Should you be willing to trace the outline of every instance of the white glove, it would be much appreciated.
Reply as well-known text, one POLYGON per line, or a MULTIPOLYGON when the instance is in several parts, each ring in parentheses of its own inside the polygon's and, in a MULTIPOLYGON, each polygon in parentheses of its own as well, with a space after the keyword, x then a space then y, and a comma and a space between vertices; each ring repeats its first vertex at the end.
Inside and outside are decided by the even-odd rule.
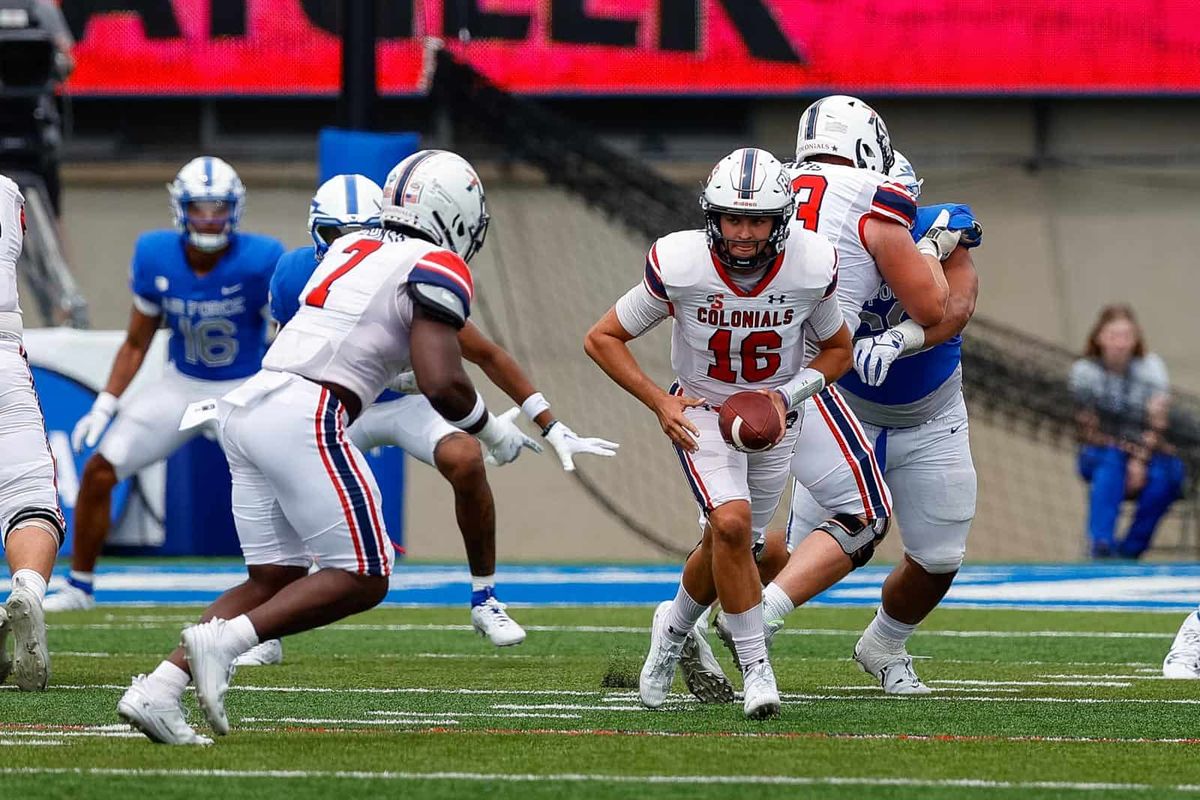
POLYGON ((392 381, 387 384, 387 388, 403 394, 418 394, 420 393, 414 371, 408 370, 397 375, 392 381))
POLYGON ((854 347, 854 363, 855 369, 861 380, 869 386, 880 386, 885 380, 891 365, 896 359, 921 350, 925 343, 925 330, 913 320, 905 319, 893 328, 875 336, 856 340, 854 347))
POLYGON ((486 448, 485 463, 496 465, 502 465, 512 462, 520 455, 522 447, 527 447, 537 453, 543 452, 542 446, 521 431, 514 421, 516 416, 522 412, 519 407, 513 407, 498 417, 489 414, 489 418, 483 429, 476 435, 486 448))
POLYGON ((107 392, 101 392, 97 397, 91 409, 78 421, 73 430, 71 440, 73 450, 77 453, 82 452, 84 447, 91 448, 95 446, 114 415, 118 402, 117 397, 107 392))
POLYGON ((580 437, 564 423, 556 420, 545 435, 546 439, 558 455, 565 471, 574 471, 573 457, 578 454, 589 454, 607 457, 615 456, 619 444, 599 438, 587 437, 580 437))
POLYGON ((943 209, 921 239, 916 244, 917 250, 922 253, 936 258, 940 261, 946 260, 958 245, 962 235, 962 230, 951 230, 947 228, 950 218, 949 210, 943 209))

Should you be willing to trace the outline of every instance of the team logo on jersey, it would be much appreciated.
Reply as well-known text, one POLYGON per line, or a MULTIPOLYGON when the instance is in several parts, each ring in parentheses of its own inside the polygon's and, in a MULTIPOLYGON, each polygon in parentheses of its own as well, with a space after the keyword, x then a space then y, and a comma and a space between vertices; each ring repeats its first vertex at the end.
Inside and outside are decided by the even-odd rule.
POLYGON ((155 287, 160 292, 166 292, 169 287, 169 281, 167 277, 161 275, 155 277, 155 287))
POLYGON ((772 294, 767 295, 769 305, 770 304, 781 303, 781 304, 786 302, 786 294, 782 293, 778 295, 772 294))
POLYGON ((720 311, 724 306, 724 293, 715 293, 707 296, 706 300, 710 305, 713 310, 720 311))
POLYGON ((227 296, 236 293, 242 289, 242 285, 243 284, 239 283, 232 286, 224 286, 220 287, 220 291, 223 296, 227 296))

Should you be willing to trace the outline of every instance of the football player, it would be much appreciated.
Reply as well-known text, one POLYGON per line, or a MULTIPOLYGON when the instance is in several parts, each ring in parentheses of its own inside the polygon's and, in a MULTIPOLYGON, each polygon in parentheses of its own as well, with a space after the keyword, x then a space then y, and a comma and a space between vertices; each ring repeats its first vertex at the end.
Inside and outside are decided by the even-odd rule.
MULTIPOLYGON (((967 205, 948 204, 919 207, 911 234, 917 242, 936 224, 958 236, 957 244, 941 264, 950 291, 945 314, 937 325, 923 326, 912 320, 888 283, 884 283, 862 308, 855 346, 855 371, 839 380, 838 388, 861 423, 889 486, 904 548, 903 559, 884 582, 881 606, 854 649, 854 659, 891 694, 926 694, 931 690, 917 677, 905 644, 917 626, 943 599, 962 563, 976 499, 976 476, 969 447, 967 411, 962 393, 961 332, 973 315, 979 284, 970 250, 982 243, 982 228, 967 205)), ((792 505, 792 530, 803 532, 829 514, 802 485, 795 488, 792 505)), ((910 164, 898 151, 890 174, 917 198, 922 186, 910 164)))
MULTIPOLYGON (((456 516, 466 549, 472 578, 471 616, 474 629, 499 647, 522 643, 526 633, 507 613, 495 595, 495 515, 493 498, 478 440, 449 424, 413 386, 409 372, 396 383, 406 389, 405 394, 389 389, 347 430, 350 438, 363 452, 379 446, 398 446, 427 465, 435 467, 454 488, 456 516)), ((312 201, 308 227, 315 245, 290 252, 280 260, 271 282, 271 315, 284 326, 300 307, 302 290, 332 242, 349 232, 378 226, 382 190, 363 175, 341 175, 322 184, 312 201)), ((617 445, 602 439, 580 437, 554 416, 544 396, 536 390, 522 369, 505 350, 491 341, 469 320, 458 334, 464 358, 481 367, 490 379, 518 403, 522 412, 539 427, 568 472, 574 469, 573 457, 582 454, 614 456, 617 445)), ((530 439, 528 445, 539 452, 541 448, 530 439)), ((509 420, 515 411, 500 417, 509 420)))
POLYGON ((615 382, 651 409, 674 446, 705 523, 702 541, 687 560, 675 600, 661 603, 654 614, 650 649, 638 682, 641 701, 647 708, 660 708, 667 696, 687 637, 708 606, 719 598, 743 668, 745 716, 758 719, 779 713, 780 701, 764 638, 760 583, 754 560, 785 484, 792 451, 802 428, 791 424, 774 448, 750 454, 733 449, 722 437, 718 425, 718 405, 738 391, 761 390, 771 399, 781 420, 801 414, 805 400, 850 368, 851 341, 837 301, 838 261, 832 245, 821 236, 789 223, 796 204, 785 167, 766 151, 744 147, 723 158, 712 171, 701 197, 706 228, 674 233, 657 240, 648 252, 643 281, 626 293, 587 334, 586 351, 615 382), (627 343, 669 317, 673 319, 671 358, 677 382, 665 392, 640 369, 627 343), (808 367, 803 366, 806 322, 818 351, 808 367))
POLYGON ((77 452, 100 445, 85 465, 75 509, 73 551, 68 586, 46 598, 46 611, 80 610, 94 607, 94 568, 109 530, 111 491, 118 482, 171 454, 199 432, 179 430, 179 421, 188 403, 224 393, 258 370, 266 345, 268 291, 271 272, 285 248, 274 238, 238 230, 245 203, 245 187, 234 169, 220 158, 202 156, 189 161, 167 187, 176 229, 142 233, 135 244, 131 267, 132 308, 125 340, 118 350, 106 386, 72 432, 72 444, 77 452), (141 366, 157 329, 164 321, 170 330, 169 361, 161 381, 125 396, 125 391, 141 366))
POLYGON ((479 438, 501 462, 513 459, 527 437, 493 417, 462 366, 458 334, 469 316, 474 289, 467 262, 482 247, 488 223, 483 188, 473 168, 455 153, 425 150, 404 159, 387 177, 379 227, 336 239, 303 289, 301 308, 273 341, 259 372, 219 400, 191 404, 182 426, 216 424, 233 473, 233 508, 249 579, 221 595, 205 612, 201 622, 183 630, 181 645, 149 675, 136 677, 117 705, 120 715, 155 741, 176 744, 208 744, 187 724, 179 699, 190 681, 212 730, 220 736, 229 730, 224 700, 237 656, 263 641, 320 627, 374 607, 387 593, 394 553, 381 515, 379 490, 361 452, 345 432, 395 375, 411 368, 422 393, 450 424, 479 438))
POLYGON ((54 460, 46 436, 44 420, 22 342, 23 334, 22 315, 18 300, 16 268, 22 250, 25 228, 24 199, 16 183, 0 174, 0 455, 0 532, 12 579, 11 593, 0 609, 0 685, 12 674, 19 689, 29 691, 46 689, 50 671, 43 606, 47 583, 64 536, 64 520, 59 507, 54 460), (7 650, 10 632, 15 656, 7 650))

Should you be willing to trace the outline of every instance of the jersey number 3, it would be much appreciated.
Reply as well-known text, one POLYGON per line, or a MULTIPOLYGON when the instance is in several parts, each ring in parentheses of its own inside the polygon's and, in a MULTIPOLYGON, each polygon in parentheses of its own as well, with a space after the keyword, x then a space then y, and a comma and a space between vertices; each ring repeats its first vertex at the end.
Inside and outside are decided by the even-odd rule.
POLYGON ((383 245, 381 241, 369 239, 364 239, 352 243, 345 248, 344 253, 352 254, 346 262, 332 271, 328 276, 309 292, 305 299, 305 305, 323 308, 328 298, 331 285, 337 280, 359 264, 383 245))
POLYGON ((809 174, 804 174, 796 177, 792 182, 793 189, 796 194, 797 204, 796 218, 806 230, 816 232, 818 228, 820 207, 827 187, 827 180, 823 175, 809 174))
MULTIPOLYGON (((778 332, 771 330, 760 330, 748 334, 742 341, 740 349, 741 372, 740 380, 748 384, 764 381, 775 375, 781 365, 781 357, 778 351, 782 346, 782 339, 778 332)), ((708 377, 727 383, 738 383, 739 375, 733 370, 731 354, 732 331, 728 329, 718 329, 711 335, 708 346, 714 357, 714 363, 708 366, 708 377)))

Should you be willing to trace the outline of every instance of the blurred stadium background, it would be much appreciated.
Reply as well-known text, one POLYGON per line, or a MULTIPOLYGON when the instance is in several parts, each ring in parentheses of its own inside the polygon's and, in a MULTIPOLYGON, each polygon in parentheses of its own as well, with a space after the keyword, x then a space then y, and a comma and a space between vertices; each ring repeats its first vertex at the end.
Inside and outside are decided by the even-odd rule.
MULTIPOLYGON (((453 147, 480 166, 493 219, 487 247, 475 263, 482 327, 518 356, 562 417, 578 431, 621 441, 622 451, 612 462, 582 461, 574 478, 547 455, 494 471, 501 560, 660 560, 686 550, 696 536, 694 505, 652 416, 608 382, 582 353, 582 333, 641 273, 645 247, 659 234, 700 223, 694 196, 715 159, 749 143, 790 157, 799 112, 815 97, 837 90, 862 95, 887 119, 893 140, 926 179, 924 201, 971 203, 987 231, 976 260, 982 280, 977 319, 966 332, 965 369, 980 500, 967 560, 1072 561, 1084 556, 1084 490, 1074 471, 1075 443, 1066 373, 1100 307, 1116 300, 1132 304, 1179 391, 1172 433, 1191 469, 1190 495, 1175 506, 1158 535, 1151 558, 1196 558, 1200 369, 1194 310, 1196 198, 1200 192, 1200 41, 1185 1, 1045 0, 996 5, 969 0, 832 4, 802 0, 524 0, 393 2, 378 3, 378 98, 367 107, 368 125, 377 131, 418 131, 424 146, 453 147), (424 44, 433 34, 447 39, 440 56, 424 44)), ((184 161, 200 153, 222 156, 238 169, 249 191, 243 227, 303 246, 308 202, 319 176, 318 132, 364 110, 339 93, 342 57, 337 34, 346 4, 323 0, 174 0, 95 3, 63 0, 61 8, 75 38, 76 69, 62 91, 62 246, 93 329, 122 330, 129 307, 127 273, 131 244, 142 230, 170 225, 164 185, 184 161)), ((462 552, 447 485, 420 465, 406 472, 404 541, 410 558, 458 560, 462 552)), ((635 350, 656 376, 669 381, 666 334, 660 330, 635 350)), ((30 327, 62 321, 61 311, 42 318, 26 309, 30 327)), ((891 536, 883 555, 896 558, 899 537, 891 536)))

